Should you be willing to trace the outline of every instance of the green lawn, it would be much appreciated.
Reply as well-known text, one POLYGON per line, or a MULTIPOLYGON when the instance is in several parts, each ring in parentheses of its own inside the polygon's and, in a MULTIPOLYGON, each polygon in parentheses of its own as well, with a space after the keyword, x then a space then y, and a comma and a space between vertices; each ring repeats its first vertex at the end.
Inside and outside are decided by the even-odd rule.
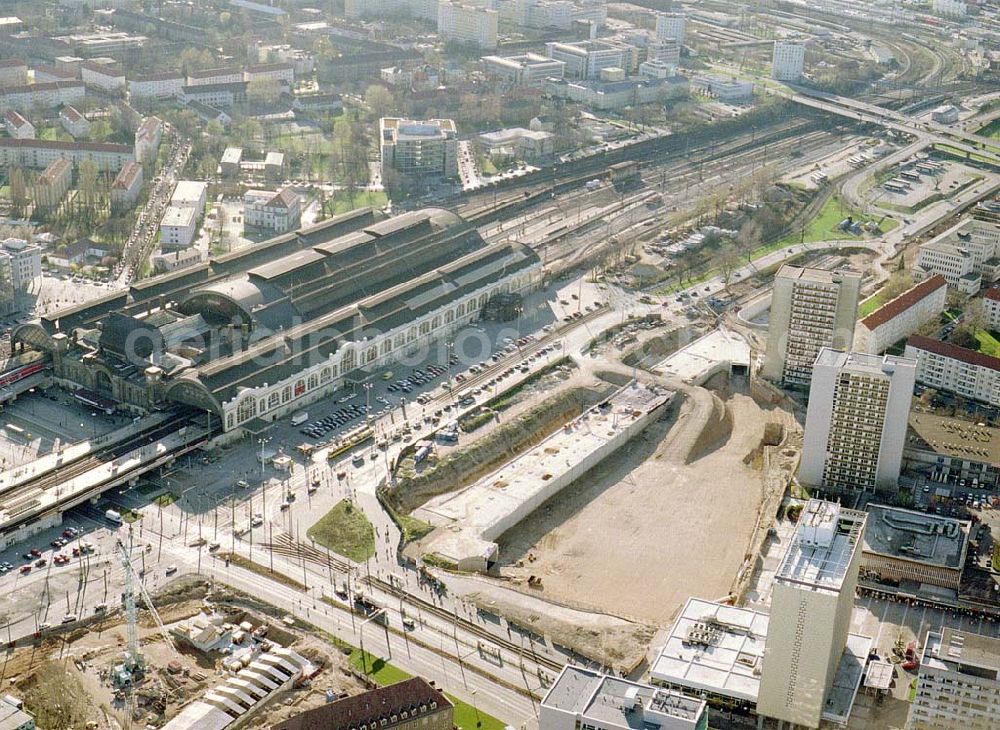
POLYGON ((352 200, 348 192, 341 190, 328 202, 328 207, 332 207, 332 211, 334 215, 345 213, 361 207, 367 207, 380 208, 386 205, 388 201, 387 195, 383 192, 377 192, 361 190, 356 192, 352 200))
MULTIPOLYGON (((350 655, 349 662, 354 669, 360 672, 367 672, 368 676, 378 684, 384 686, 394 684, 409 679, 412 675, 367 652, 362 653, 360 649, 355 648, 350 655)), ((494 730, 503 730, 506 723, 486 713, 446 692, 446 696, 454 705, 454 724, 461 730, 494 730)))
POLYGON ((428 522, 413 517, 409 515, 398 515, 399 523, 403 533, 403 542, 405 543, 422 538, 428 534, 434 529, 434 525, 428 522))
MULTIPOLYGON (((840 199, 836 196, 831 196, 815 218, 801 231, 790 234, 780 241, 767 247, 775 250, 783 246, 803 242, 811 242, 831 240, 860 239, 859 237, 838 229, 838 224, 850 215, 856 221, 866 222, 876 219, 841 203, 840 199)), ((882 233, 890 231, 898 225, 898 221, 891 218, 884 218, 881 222, 880 226, 882 233)))
POLYGON ((361 509, 348 500, 342 500, 307 531, 307 537, 336 553, 359 563, 364 562, 375 554, 375 541, 373 528, 361 509))
POLYGON ((878 292, 861 302, 859 306, 858 317, 860 319, 866 317, 880 307, 884 302, 881 295, 881 292, 878 292))
POLYGON ((489 157, 484 156, 479 160, 481 171, 484 175, 497 175, 498 170, 489 157))
POLYGON ((977 329, 975 336, 978 343, 978 350, 983 353, 996 357, 1000 357, 1000 341, 993 332, 985 329, 977 329))
POLYGON ((995 139, 1000 140, 1000 117, 978 131, 977 134, 995 139))

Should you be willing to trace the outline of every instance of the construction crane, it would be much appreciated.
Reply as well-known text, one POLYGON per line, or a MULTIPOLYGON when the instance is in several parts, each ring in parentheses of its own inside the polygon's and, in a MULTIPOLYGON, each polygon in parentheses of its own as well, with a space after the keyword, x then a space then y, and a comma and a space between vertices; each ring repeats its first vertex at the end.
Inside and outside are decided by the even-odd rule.
POLYGON ((124 573, 124 600, 127 629, 127 647, 123 672, 117 674, 119 684, 130 684, 144 673, 144 664, 139 645, 135 588, 137 586, 167 645, 173 653, 177 654, 176 648, 144 585, 131 560, 132 542, 132 533, 130 528, 128 546, 120 538, 116 543, 124 573))

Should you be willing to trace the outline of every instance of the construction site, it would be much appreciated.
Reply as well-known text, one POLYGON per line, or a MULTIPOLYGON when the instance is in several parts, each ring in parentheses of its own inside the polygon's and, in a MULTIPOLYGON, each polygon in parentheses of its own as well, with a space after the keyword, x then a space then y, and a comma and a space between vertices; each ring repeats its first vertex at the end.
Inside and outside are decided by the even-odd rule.
POLYGON ((351 668, 350 650, 339 647, 304 625, 251 598, 228 590, 217 590, 201 579, 181 578, 168 587, 140 609, 126 598, 124 607, 110 607, 88 622, 74 623, 70 629, 46 631, 45 637, 7 651, 1 671, 10 692, 20 697, 40 728, 127 728, 148 727, 220 729, 239 722, 242 727, 266 727, 293 714, 370 686, 360 671, 351 668))

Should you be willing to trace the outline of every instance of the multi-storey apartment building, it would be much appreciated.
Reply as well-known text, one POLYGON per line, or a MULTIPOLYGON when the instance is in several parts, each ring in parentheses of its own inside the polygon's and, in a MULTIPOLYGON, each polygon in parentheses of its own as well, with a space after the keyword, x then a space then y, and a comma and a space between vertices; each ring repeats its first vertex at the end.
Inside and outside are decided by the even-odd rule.
POLYGON ((916 382, 928 387, 956 394, 964 398, 994 405, 1000 405, 1000 359, 975 351, 920 335, 912 335, 906 343, 905 357, 917 359, 916 382))
POLYGON ((35 129, 33 125, 19 113, 15 111, 8 111, 3 113, 3 127, 10 137, 17 139, 35 139, 35 129))
POLYGON ((131 99, 165 99, 180 96, 185 83, 185 77, 178 71, 169 71, 159 73, 132 77, 128 81, 129 94, 131 99))
POLYGON ((133 149, 129 146, 107 143, 69 142, 53 140, 20 139, 0 138, 0 166, 7 167, 16 166, 37 169, 44 169, 54 160, 62 158, 70 160, 76 168, 83 159, 93 159, 100 172, 117 172, 126 161, 134 159, 133 149))
POLYGON ((872 354, 879 354, 895 343, 916 332, 924 325, 940 315, 946 306, 947 292, 947 280, 941 275, 935 275, 914 286, 880 307, 860 321, 856 327, 853 347, 855 351, 872 354))
POLYGON ((683 44, 685 36, 686 26, 686 16, 682 13, 661 13, 656 15, 656 38, 660 41, 673 41, 679 44, 683 44))
POLYGON ((818 728, 825 712, 827 699, 833 690, 833 681, 847 644, 861 554, 861 546, 866 517, 865 513, 841 508, 839 504, 812 499, 804 507, 793 537, 778 567, 772 591, 770 617, 761 672, 757 714, 799 726, 818 728))
POLYGON ((498 13, 494 10, 453 0, 443 0, 438 7, 438 19, 437 26, 438 34, 443 41, 473 45, 483 48, 491 49, 497 47, 498 13))
POLYGON ((29 290, 34 282, 41 277, 41 248, 22 239, 8 238, 1 243, 0 250, 0 255, 8 262, 10 283, 16 293, 20 293, 29 290))
POLYGON ((395 118, 381 118, 380 123, 380 148, 383 168, 392 168, 404 174, 423 174, 452 178, 458 176, 457 131, 453 120, 441 119, 418 121, 395 118))
POLYGON ((799 480, 803 483, 843 491, 884 489, 894 491, 899 477, 907 429, 907 421, 916 373, 917 361, 905 358, 844 352, 823 348, 813 367, 799 480))
POLYGON ((139 196, 143 181, 143 168, 141 164, 129 161, 123 166, 114 180, 111 187, 111 207, 117 211, 125 210, 135 204, 139 196))
POLYGON ((779 40, 774 43, 772 59, 772 77, 778 80, 787 81, 799 81, 804 73, 805 50, 805 43, 797 41, 779 40))
POLYGON ((113 94, 119 94, 124 92, 126 87, 126 75, 118 66, 95 63, 90 61, 81 61, 80 66, 81 79, 85 85, 113 94))
POLYGON ((789 387, 808 388, 813 364, 822 348, 848 349, 853 340, 861 281, 861 274, 848 271, 829 271, 784 265, 775 276, 770 314, 767 349, 761 372, 764 377, 789 387))
POLYGON ((58 206, 68 191, 72 182, 73 166, 67 159, 61 158, 52 161, 38 177, 33 186, 33 197, 36 210, 40 212, 52 210, 58 206))
POLYGON ((929 631, 926 637, 918 674, 916 695, 910 709, 908 728, 912 730, 952 730, 959 727, 968 730, 995 730, 1000 713, 1000 639, 965 631, 949 628, 938 631, 929 631))

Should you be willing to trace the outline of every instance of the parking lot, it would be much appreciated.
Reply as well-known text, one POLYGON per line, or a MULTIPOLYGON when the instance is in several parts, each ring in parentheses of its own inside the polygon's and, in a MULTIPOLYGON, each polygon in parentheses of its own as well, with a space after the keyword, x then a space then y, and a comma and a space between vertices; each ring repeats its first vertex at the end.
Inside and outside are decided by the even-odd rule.
POLYGON ((52 453, 67 445, 99 436, 125 424, 129 418, 122 416, 108 416, 72 399, 63 390, 52 388, 47 392, 35 388, 20 396, 16 401, 6 404, 0 414, 0 470, 22 465, 46 454, 52 453))

